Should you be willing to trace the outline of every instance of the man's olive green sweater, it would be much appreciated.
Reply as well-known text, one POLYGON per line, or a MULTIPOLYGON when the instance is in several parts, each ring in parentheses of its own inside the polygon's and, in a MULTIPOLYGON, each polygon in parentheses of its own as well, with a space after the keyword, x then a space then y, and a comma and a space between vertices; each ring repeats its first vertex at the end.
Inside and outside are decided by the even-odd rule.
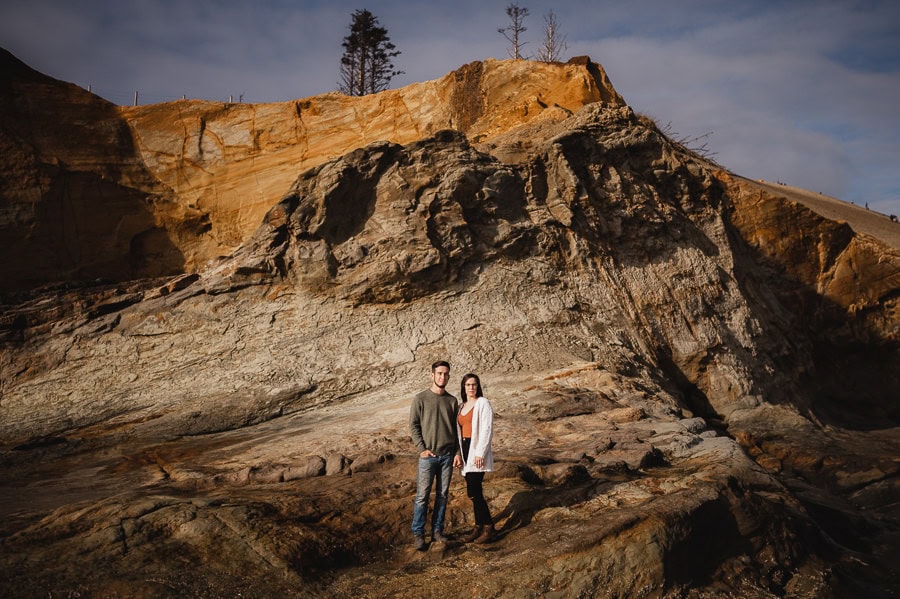
POLYGON ((441 395, 436 394, 430 389, 426 389, 415 396, 412 402, 409 421, 412 439, 420 453, 427 449, 438 456, 447 455, 453 456, 458 453, 457 430, 456 422, 458 403, 455 397, 445 392, 441 395))

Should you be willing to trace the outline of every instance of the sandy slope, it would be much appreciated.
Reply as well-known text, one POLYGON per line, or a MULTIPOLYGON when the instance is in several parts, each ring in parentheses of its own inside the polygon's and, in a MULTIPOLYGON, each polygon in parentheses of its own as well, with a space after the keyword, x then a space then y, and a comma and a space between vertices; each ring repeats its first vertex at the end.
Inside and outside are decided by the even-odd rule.
POLYGON ((857 232, 874 237, 894 248, 900 249, 900 223, 891 221, 889 216, 866 208, 815 192, 796 187, 759 180, 753 183, 771 193, 783 196, 791 200, 802 204, 819 214, 827 218, 838 221, 845 221, 857 232))

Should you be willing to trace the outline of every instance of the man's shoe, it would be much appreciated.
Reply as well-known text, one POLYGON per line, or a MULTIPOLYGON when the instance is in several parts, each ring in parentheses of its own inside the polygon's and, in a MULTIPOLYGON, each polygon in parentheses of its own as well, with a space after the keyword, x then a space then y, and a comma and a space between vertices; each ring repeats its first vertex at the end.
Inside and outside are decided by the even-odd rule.
POLYGON ((414 546, 416 550, 421 551, 425 551, 427 547, 425 540, 424 535, 416 534, 414 537, 414 546))
POLYGON ((432 541, 440 543, 446 543, 449 539, 443 535, 442 531, 438 530, 432 532, 432 541))
POLYGON ((482 534, 483 526, 477 524, 472 531, 467 536, 463 538, 463 542, 470 543, 476 540, 482 534))

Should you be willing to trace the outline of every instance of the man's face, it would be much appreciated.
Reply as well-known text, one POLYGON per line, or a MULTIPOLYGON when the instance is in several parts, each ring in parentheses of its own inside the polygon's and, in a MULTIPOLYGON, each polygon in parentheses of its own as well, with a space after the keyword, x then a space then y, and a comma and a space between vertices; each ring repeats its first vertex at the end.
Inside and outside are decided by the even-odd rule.
POLYGON ((446 386, 449 381, 449 368, 443 366, 439 366, 433 370, 433 382, 436 387, 443 390, 446 386))

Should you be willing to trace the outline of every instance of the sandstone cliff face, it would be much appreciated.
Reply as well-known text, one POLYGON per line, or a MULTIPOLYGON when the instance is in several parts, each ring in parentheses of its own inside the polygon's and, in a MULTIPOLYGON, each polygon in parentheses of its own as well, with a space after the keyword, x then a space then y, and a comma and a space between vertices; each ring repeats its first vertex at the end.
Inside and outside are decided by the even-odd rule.
POLYGON ((73 85, 64 84, 33 71, 0 48, 0 196, 0 292, 32 288, 48 282, 100 279, 127 280, 138 274, 148 276, 181 272, 185 263, 181 252, 173 245, 157 217, 155 206, 170 201, 171 195, 148 170, 133 141, 131 130, 121 117, 118 108, 73 85))
POLYGON ((249 237, 270 207, 278 201, 300 171, 375 141, 409 143, 444 129, 459 129, 473 139, 488 139, 532 122, 562 120, 589 102, 624 105, 600 66, 582 58, 565 65, 492 60, 473 63, 437 80, 359 98, 334 93, 288 102, 258 105, 186 101, 136 107, 115 107, 75 86, 62 84, 34 72, 4 52, 3 69, 7 92, 1 100, 4 118, 0 126, 6 148, 3 161, 4 201, 17 208, 0 223, 1 231, 16 242, 5 249, 0 291, 34 287, 41 283, 102 278, 116 281, 196 270, 212 258, 230 253, 249 237))
MULTIPOLYGON (((548 109, 531 122, 492 121, 477 110, 456 110, 450 93, 443 107, 466 133, 439 127, 406 142, 375 141, 296 174, 236 252, 191 274, 38 295, 3 310, 0 367, 0 463, 3 469, 2 590, 163 595, 436 596, 449 587, 488 597, 644 596, 657 597, 888 596, 896 587, 897 395, 897 250, 816 215, 685 151, 611 95, 569 114, 548 109), (409 397, 428 382, 428 364, 450 358, 455 380, 466 370, 478 371, 497 412, 497 467, 485 487, 503 538, 483 551, 454 541, 414 553, 408 539, 415 465, 406 426, 409 397)), ((449 518, 454 535, 472 523, 463 483, 455 476, 449 518)), ((491 69, 487 62, 451 75, 464 88, 491 69)))
POLYGON ((897 267, 900 251, 870 236, 857 234, 847 222, 826 219, 804 206, 772 193, 738 177, 720 175, 732 202, 729 219, 746 243, 753 260, 762 267, 766 285, 786 309, 779 318, 797 325, 813 342, 809 350, 814 365, 798 367, 799 381, 806 392, 783 399, 809 411, 813 418, 828 422, 835 418, 845 424, 868 427, 867 422, 877 424, 896 422, 897 412, 895 402, 885 400, 897 389, 900 376, 894 363, 900 323, 900 272, 897 267), (821 372, 840 372, 840 376, 821 376, 821 372))

